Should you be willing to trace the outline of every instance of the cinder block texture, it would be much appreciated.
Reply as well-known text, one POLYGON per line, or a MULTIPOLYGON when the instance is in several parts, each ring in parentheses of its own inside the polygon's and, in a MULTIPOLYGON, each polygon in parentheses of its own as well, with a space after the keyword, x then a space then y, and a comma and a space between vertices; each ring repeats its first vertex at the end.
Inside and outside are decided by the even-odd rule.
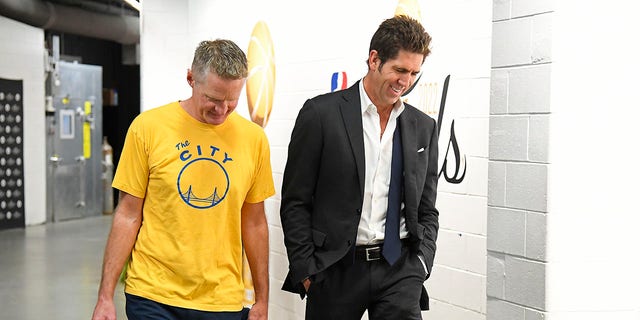
POLYGON ((529 0, 511 0, 511 17, 513 18, 534 15, 546 12, 553 11, 553 0, 537 0, 533 1, 529 0))
POLYGON ((488 299, 487 304, 487 319, 494 320, 524 320, 524 311, 525 309, 521 306, 516 305, 502 300, 488 299))
POLYGON ((553 15, 553 0, 493 0, 492 62, 490 106, 489 144, 487 235, 487 320, 545 320, 547 303, 546 287, 547 267, 547 215, 550 112, 553 15))
MULTIPOLYGON (((439 211, 448 213, 440 215, 440 228, 478 235, 486 236, 487 230, 487 206, 486 197, 480 197, 444 192, 439 192, 437 201, 439 211)), ((439 249, 437 256, 442 252, 439 249)))
POLYGON ((547 229, 546 214, 530 212, 526 212, 526 220, 525 257, 540 261, 546 261, 547 236, 547 229))
POLYGON ((486 270, 486 237, 452 231, 441 229, 438 238, 438 253, 436 256, 436 263, 452 267, 479 274, 484 274, 486 270))
POLYGON ((488 211, 488 223, 487 246, 487 250, 498 252, 521 256, 525 254, 525 212, 523 211, 498 208, 491 207, 488 211))
POLYGON ((272 172, 277 173, 283 174, 285 165, 287 160, 287 147, 283 146, 271 146, 271 156, 272 172))
POLYGON ((546 271, 545 264, 538 262, 509 256, 505 256, 506 281, 505 290, 506 300, 515 303, 537 309, 545 309, 545 299, 546 295, 545 288, 546 271))
MULTIPOLYGON (((464 164, 467 168, 464 183, 466 183, 465 190, 465 194, 469 196, 482 197, 486 203, 487 189, 488 185, 487 184, 488 160, 486 157, 479 157, 467 156, 464 164)), ((489 120, 480 122, 488 126, 489 120)), ((488 133, 488 127, 486 131, 488 133)))
POLYGON ((486 313, 486 276, 440 265, 435 264, 433 269, 432 275, 426 283, 426 287, 430 294, 431 298, 464 307, 469 310, 482 313, 486 313), (450 290, 453 288, 464 288, 464 290, 450 290))
POLYGON ((546 212, 547 208, 547 166, 543 165, 522 163, 506 163, 506 196, 505 198, 507 207, 529 210, 540 212, 546 212))
POLYGON ((508 160, 527 161, 528 129, 528 117, 520 116, 490 116, 489 141, 489 158, 492 160, 508 160))
POLYGON ((269 267, 269 271, 271 278, 280 281, 284 281, 287 273, 289 269, 289 265, 287 256, 279 253, 272 253, 270 256, 269 267))
POLYGON ((533 113, 548 113, 550 109, 551 75, 551 66, 548 64, 539 65, 520 68, 515 68, 509 71, 509 104, 508 109, 510 114, 533 113))
POLYGON ((487 296, 501 299, 505 299, 505 282, 506 278, 505 269, 504 255, 489 252, 487 258, 487 296))
POLYGON ((510 18, 511 16, 511 0, 493 0, 493 15, 492 19, 495 23, 495 21, 506 20, 510 18))
POLYGON ((492 33, 492 61, 491 63, 493 68, 526 65, 531 63, 531 31, 532 25, 531 18, 522 18, 518 19, 494 22, 492 33))
POLYGON ((503 162, 489 161, 488 174, 488 205, 493 206, 505 206, 506 190, 506 163, 503 162))
POLYGON ((508 69, 494 69, 491 73, 490 96, 490 115, 505 114, 508 112, 509 77, 508 69))
POLYGON ((447 303, 447 302, 434 299, 430 300, 430 310, 422 312, 423 319, 435 319, 458 320, 486 320, 486 314, 466 309, 463 307, 452 304, 447 303))
POLYGON ((546 314, 543 312, 535 310, 527 309, 525 311, 525 320, 545 320, 546 318, 546 314))
POLYGON ((281 227, 277 226, 269 226, 269 233, 270 253, 277 254, 286 255, 286 249, 284 245, 284 236, 281 227))
POLYGON ((534 115, 529 118, 528 148, 528 160, 534 162, 549 163, 549 123, 550 115, 534 115))
MULTIPOLYGON (((533 17, 532 36, 532 46, 531 59, 534 64, 552 62, 552 21, 553 13, 547 13, 545 14, 537 15, 533 17)), ((527 2, 534 3, 538 1, 529 1, 527 2)))
POLYGON ((281 228, 281 224, 279 211, 280 205, 280 200, 273 197, 264 200, 265 211, 265 215, 267 219, 267 223, 268 223, 270 227, 273 226, 281 228))

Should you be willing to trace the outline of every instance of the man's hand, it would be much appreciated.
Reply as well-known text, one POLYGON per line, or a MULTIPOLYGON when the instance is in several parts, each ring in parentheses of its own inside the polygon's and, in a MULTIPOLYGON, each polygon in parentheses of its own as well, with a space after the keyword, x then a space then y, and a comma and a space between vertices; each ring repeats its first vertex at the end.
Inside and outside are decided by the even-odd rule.
POLYGON ((303 280, 302 283, 305 289, 305 292, 308 292, 309 290, 309 288, 311 284, 311 280, 308 278, 307 278, 303 280))
POLYGON ((92 320, 116 320, 116 314, 115 305, 113 300, 105 300, 99 299, 96 305, 93 313, 92 320))
POLYGON ((266 303, 256 302, 251 308, 249 312, 248 320, 267 320, 268 318, 268 304, 266 303))

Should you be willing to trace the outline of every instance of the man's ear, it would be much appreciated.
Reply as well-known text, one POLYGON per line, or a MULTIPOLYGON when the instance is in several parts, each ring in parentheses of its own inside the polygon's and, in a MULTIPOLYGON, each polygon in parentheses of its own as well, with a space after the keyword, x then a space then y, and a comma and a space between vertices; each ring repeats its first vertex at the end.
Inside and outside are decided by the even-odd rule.
POLYGON ((192 71, 190 70, 192 69, 188 69, 187 72, 187 81, 189 85, 189 86, 193 88, 195 80, 194 80, 192 71))
POLYGON ((378 66, 380 60, 378 54, 377 50, 371 50, 369 54, 368 63, 369 69, 372 70, 376 70, 378 66))

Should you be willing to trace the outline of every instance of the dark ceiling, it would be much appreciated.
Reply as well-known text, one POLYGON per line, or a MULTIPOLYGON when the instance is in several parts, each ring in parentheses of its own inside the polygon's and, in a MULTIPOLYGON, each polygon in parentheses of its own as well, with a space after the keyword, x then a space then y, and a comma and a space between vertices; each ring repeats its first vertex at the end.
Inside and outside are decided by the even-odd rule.
POLYGON ((78 8, 83 10, 90 11, 107 14, 139 16, 139 12, 128 4, 123 0, 44 0, 47 2, 78 8))

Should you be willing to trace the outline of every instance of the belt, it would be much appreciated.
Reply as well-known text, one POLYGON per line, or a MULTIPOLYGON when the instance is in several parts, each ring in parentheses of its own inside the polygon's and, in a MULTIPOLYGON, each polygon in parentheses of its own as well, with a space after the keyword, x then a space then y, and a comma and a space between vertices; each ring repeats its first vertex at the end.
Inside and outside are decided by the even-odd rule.
MULTIPOLYGON (((366 261, 374 261, 378 260, 383 259, 382 253, 383 243, 377 243, 379 244, 367 245, 359 245, 355 247, 355 258, 366 261)), ((409 245, 410 243, 408 239, 400 239, 403 246, 409 245)))
POLYGON ((367 261, 373 261, 382 259, 382 244, 377 244, 375 245, 368 245, 356 246, 355 253, 356 259, 367 261))

